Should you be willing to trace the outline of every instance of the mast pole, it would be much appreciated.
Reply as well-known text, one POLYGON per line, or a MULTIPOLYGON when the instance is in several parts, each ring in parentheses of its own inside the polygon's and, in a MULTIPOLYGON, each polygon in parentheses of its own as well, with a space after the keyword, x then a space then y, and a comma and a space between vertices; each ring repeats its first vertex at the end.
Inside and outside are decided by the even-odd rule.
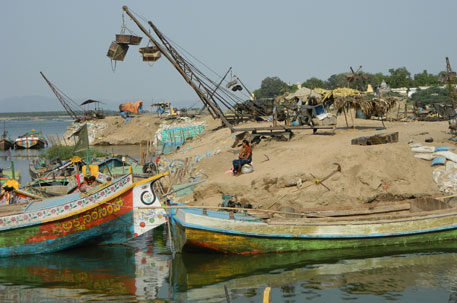
MULTIPOLYGON (((211 109, 210 113, 212 114, 213 118, 218 117, 223 121, 224 125, 234 132, 233 126, 229 122, 225 117, 220 108, 204 94, 198 86, 197 86, 176 61, 176 59, 172 58, 168 52, 162 47, 142 25, 133 15, 129 10, 127 6, 123 6, 123 9, 126 13, 135 23, 139 28, 154 44, 159 50, 172 64, 185 80, 194 90, 205 105, 207 105, 209 109, 211 109)), ((148 23, 153 29, 157 33, 158 30, 150 20, 148 23)), ((198 77, 192 74, 194 78, 198 79, 198 77)))

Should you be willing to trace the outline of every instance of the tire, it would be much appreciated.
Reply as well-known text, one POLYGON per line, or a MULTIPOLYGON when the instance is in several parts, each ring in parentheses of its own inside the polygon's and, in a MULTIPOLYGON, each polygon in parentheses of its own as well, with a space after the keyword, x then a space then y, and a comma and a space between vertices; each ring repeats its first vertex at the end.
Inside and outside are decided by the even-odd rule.
POLYGON ((143 167, 143 173, 153 174, 157 173, 157 168, 155 163, 153 162, 148 162, 150 163, 146 163, 143 167))

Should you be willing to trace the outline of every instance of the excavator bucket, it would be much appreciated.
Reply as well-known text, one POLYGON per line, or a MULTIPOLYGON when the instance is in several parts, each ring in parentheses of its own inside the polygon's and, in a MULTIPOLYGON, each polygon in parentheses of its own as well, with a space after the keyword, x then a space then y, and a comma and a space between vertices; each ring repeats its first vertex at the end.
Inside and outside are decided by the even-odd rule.
POLYGON ((137 45, 139 45, 142 39, 142 37, 132 35, 118 34, 116 36, 116 42, 120 44, 137 45))
POLYGON ((126 54, 128 50, 129 46, 126 44, 121 44, 114 41, 111 44, 107 53, 107 56, 113 60, 118 61, 123 61, 126 54))
POLYGON ((161 52, 159 50, 156 46, 151 46, 153 47, 144 47, 139 49, 139 51, 142 55, 144 63, 145 62, 154 62, 158 60, 161 56, 161 52))

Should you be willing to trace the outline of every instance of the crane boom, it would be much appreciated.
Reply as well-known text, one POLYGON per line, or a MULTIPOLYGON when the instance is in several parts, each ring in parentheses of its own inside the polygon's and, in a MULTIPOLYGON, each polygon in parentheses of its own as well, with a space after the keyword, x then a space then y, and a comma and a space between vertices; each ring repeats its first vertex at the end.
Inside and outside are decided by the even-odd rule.
POLYGON ((76 121, 81 121, 82 117, 80 116, 76 113, 75 112, 65 100, 65 99, 59 92, 56 88, 45 76, 41 71, 40 73, 41 75, 44 79, 53 92, 56 96, 59 101, 62 105, 70 117, 76 121))
POLYGON ((213 117, 214 118, 216 117, 221 119, 225 126, 229 128, 233 133, 233 127, 225 117, 219 105, 213 99, 214 94, 200 78, 193 72, 191 67, 189 67, 185 61, 179 54, 170 44, 167 40, 151 21, 147 22, 152 28, 164 45, 165 45, 166 49, 157 41, 151 35, 133 15, 129 10, 127 6, 123 6, 123 9, 127 14, 137 25, 140 29, 171 63, 186 81, 194 90, 203 103, 205 104, 213 117))

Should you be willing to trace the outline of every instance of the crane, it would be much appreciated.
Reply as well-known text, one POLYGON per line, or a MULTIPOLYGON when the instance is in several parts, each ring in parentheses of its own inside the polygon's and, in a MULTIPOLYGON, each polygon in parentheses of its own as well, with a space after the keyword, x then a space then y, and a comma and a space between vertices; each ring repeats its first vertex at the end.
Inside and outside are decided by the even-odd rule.
POLYGON ((40 73, 41 75, 49 86, 70 117, 77 122, 83 121, 85 116, 84 112, 85 111, 81 108, 82 107, 72 100, 51 83, 45 76, 41 71, 40 73), (73 103, 73 105, 70 104, 73 103))

